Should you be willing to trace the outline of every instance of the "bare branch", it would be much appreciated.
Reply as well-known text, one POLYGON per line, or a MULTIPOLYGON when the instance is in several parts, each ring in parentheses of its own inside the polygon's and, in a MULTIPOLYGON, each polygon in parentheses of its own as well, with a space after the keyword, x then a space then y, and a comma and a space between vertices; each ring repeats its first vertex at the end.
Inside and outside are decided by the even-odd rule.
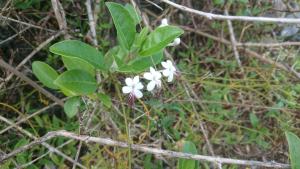
POLYGON ((63 101, 58 98, 40 86, 35 82, 19 71, 17 70, 13 67, 4 61, 5 60, 0 59, 0 67, 4 68, 13 73, 20 78, 36 89, 43 94, 61 106, 65 105, 64 104, 63 101))
POLYGON ((93 42, 93 45, 97 47, 98 45, 97 37, 96 32, 96 26, 92 10, 91 4, 91 0, 86 0, 86 3, 85 4, 87 9, 89 24, 91 34, 93 42))
POLYGON ((18 23, 24 25, 39 29, 44 30, 51 32, 56 32, 56 30, 55 30, 44 28, 40 26, 35 25, 21 21, 15 19, 5 16, 0 15, 0 19, 3 19, 4 21, 7 20, 18 23))
POLYGON ((65 13, 61 4, 59 1, 60 0, 51 0, 52 6, 53 9, 59 26, 59 29, 64 31, 65 35, 65 39, 70 39, 70 35, 67 32, 67 24, 65 16, 65 13))
MULTIPOLYGON (((77 163, 75 164, 80 167, 81 168, 87 169, 85 168, 87 167, 85 167, 81 164, 75 161, 71 158, 63 153, 57 149, 58 148, 53 147, 47 143, 45 142, 41 142, 41 145, 45 147, 51 152, 53 152, 69 161, 73 163, 77 163)), ((30 138, 35 140, 39 140, 38 139, 37 137, 33 135, 29 132, 18 126, 14 123, 10 121, 4 117, 3 118, 0 114, 0 120, 10 125, 13 125, 16 129, 30 138)), ((2 163, 1 159, 0 161, 0 165, 2 163)), ((1 158, 3 156, 0 156, 0 160, 1 158)), ((11 154, 10 152, 9 154, 11 154)))
MULTIPOLYGON (((58 32, 49 38, 45 41, 43 42, 36 48, 27 56, 17 65, 15 69, 18 70, 28 61, 37 53, 47 45, 51 42, 57 38, 64 33, 62 32, 64 31, 60 31, 58 32)), ((4 82, 0 84, 0 90, 4 85, 4 83, 8 81, 13 77, 13 73, 9 74, 5 79, 4 82)))
POLYGON ((122 147, 123 148, 128 148, 130 145, 132 150, 153 154, 158 155, 162 155, 171 158, 180 158, 197 160, 202 161, 211 162, 221 164, 232 164, 248 166, 270 167, 271 168, 290 168, 290 164, 285 164, 274 162, 266 162, 247 160, 243 160, 227 158, 198 155, 192 154, 179 152, 160 149, 145 146, 136 144, 129 144, 125 142, 116 141, 109 138, 92 137, 87 135, 79 135, 69 132, 61 130, 62 131, 57 131, 49 132, 44 136, 32 142, 13 151, 5 155, 0 157, 0 163, 14 156, 19 153, 24 151, 34 146, 34 145, 38 145, 43 143, 50 139, 61 136, 81 141, 88 143, 97 143, 102 145, 122 147))
MULTIPOLYGON (((230 37, 233 50, 235 58, 237 62, 239 67, 240 67, 241 71, 244 72, 240 59, 240 57, 239 53, 237 49, 236 42, 237 44, 236 40, 232 24, 231 20, 227 20, 227 24, 229 29, 230 37)), ((225 9, 225 15, 228 16, 228 11, 229 10, 225 9)))
POLYGON ((287 23, 300 23, 300 19, 288 18, 277 18, 263 17, 259 17, 241 16, 227 16, 216 14, 209 13, 197 10, 180 5, 175 3, 168 0, 160 0, 174 7, 187 12, 191 13, 208 18, 208 19, 223 20, 232 20, 243 21, 260 22, 287 23))

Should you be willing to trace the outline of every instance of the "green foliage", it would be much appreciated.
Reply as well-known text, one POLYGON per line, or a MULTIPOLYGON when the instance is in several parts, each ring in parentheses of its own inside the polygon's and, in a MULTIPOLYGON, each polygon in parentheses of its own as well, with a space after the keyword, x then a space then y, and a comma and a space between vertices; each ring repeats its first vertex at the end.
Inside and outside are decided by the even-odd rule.
MULTIPOLYGON (((188 159, 179 159, 178 162, 178 169, 198 169, 199 167, 199 161, 188 159)), ((194 143, 189 141, 184 141, 183 144, 182 152, 187 153, 194 154, 198 154, 197 149, 194 143)))
POLYGON ((134 14, 129 14, 133 12, 132 11, 119 4, 111 2, 107 2, 106 5, 108 8, 112 16, 115 26, 117 30, 118 39, 122 47, 123 47, 126 49, 130 50, 135 38, 136 30, 135 26, 138 21, 136 21, 136 17, 133 18, 132 16, 136 15, 134 14))
POLYGON ((95 76, 95 69, 93 65, 84 60, 80 58, 64 56, 62 56, 62 60, 65 66, 68 70, 79 69, 81 69, 89 73, 93 76, 95 76))
POLYGON ((87 95, 94 93, 96 91, 97 85, 96 81, 94 77, 88 73, 82 70, 77 69, 73 69, 65 72, 60 75, 54 82, 55 85, 59 86, 60 89, 68 96, 87 95))
POLYGON ((134 8, 131 4, 127 4, 126 3, 125 8, 131 16, 133 18, 135 25, 139 24, 141 21, 141 17, 134 8))
POLYGON ((81 101, 80 97, 74 96, 76 97, 72 97, 67 100, 64 105, 64 110, 67 116, 70 118, 74 117, 79 111, 79 106, 80 108, 81 101))
POLYGON ((75 40, 64 40, 66 41, 62 41, 55 44, 50 47, 50 51, 55 54, 62 55, 60 56, 74 57, 82 59, 91 64, 96 68, 104 71, 108 69, 107 68, 106 65, 104 61, 103 54, 93 47, 85 43, 75 40))
POLYGON ((142 48, 139 53, 142 56, 150 56, 158 52, 164 48, 176 38, 182 34, 183 34, 183 30, 177 27, 173 26, 165 26, 163 27, 159 27, 157 28, 152 32, 150 34, 146 39, 144 43, 142 48))
POLYGON ((58 87, 53 83, 56 78, 58 77, 58 73, 50 66, 47 64, 43 62, 38 61, 34 61, 36 62, 33 62, 32 67, 33 72, 40 81, 47 87, 54 89, 58 89, 58 87))
POLYGON ((110 108, 112 104, 112 102, 110 96, 107 95, 102 93, 98 93, 97 95, 100 101, 108 108, 110 108))
POLYGON ((289 148, 289 153, 291 164, 292 169, 299 169, 300 167, 300 160, 299 162, 300 156, 300 141, 299 137, 294 134, 290 132, 285 132, 286 137, 288 142, 289 148))

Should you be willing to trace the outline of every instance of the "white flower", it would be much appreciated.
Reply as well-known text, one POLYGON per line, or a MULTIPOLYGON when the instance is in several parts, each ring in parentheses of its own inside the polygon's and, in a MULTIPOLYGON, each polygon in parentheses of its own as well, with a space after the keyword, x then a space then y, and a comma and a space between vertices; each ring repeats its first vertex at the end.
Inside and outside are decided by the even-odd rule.
POLYGON ((150 67, 150 72, 148 72, 144 73, 144 78, 148 80, 150 80, 150 81, 147 86, 147 90, 150 91, 152 91, 155 87, 156 85, 159 89, 161 86, 161 80, 160 80, 162 76, 160 72, 156 71, 153 67, 150 67))
POLYGON ((140 81, 139 83, 139 78, 140 77, 136 76, 132 79, 133 78, 127 78, 126 77, 125 82, 127 86, 122 87, 122 91, 124 94, 131 93, 129 94, 137 98, 141 98, 143 95, 143 94, 140 90, 144 87, 140 81))
POLYGON ((161 20, 161 23, 159 27, 168 26, 168 20, 165 18, 161 20))
POLYGON ((162 72, 164 76, 168 77, 168 80, 166 81, 171 82, 173 79, 175 73, 176 75, 176 69, 170 60, 165 61, 167 62, 161 62, 162 66, 165 68, 162 72))
POLYGON ((174 39, 175 40, 171 43, 167 45, 169 46, 175 46, 179 45, 181 41, 180 38, 178 38, 174 39))

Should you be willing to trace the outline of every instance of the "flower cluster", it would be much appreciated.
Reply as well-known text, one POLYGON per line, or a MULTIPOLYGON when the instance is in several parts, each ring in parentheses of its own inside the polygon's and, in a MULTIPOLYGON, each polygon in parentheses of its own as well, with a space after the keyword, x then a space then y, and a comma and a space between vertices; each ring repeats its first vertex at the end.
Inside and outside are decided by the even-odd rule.
MULTIPOLYGON (((160 89, 162 85, 162 81, 161 80, 162 76, 166 77, 167 78, 167 82, 172 82, 174 78, 174 75, 176 75, 176 69, 172 62, 168 60, 164 62, 161 62, 161 64, 164 69, 158 71, 154 69, 156 68, 150 67, 150 71, 143 74, 143 78, 149 81, 147 85, 147 91, 151 92, 156 88, 160 89)), ((122 92, 125 94, 129 94, 129 104, 131 105, 133 104, 135 99, 137 98, 138 99, 143 97, 143 93, 141 91, 144 87, 144 86, 140 81, 140 77, 138 76, 133 77, 135 78, 126 78, 125 80, 126 86, 122 87, 122 92)), ((168 46, 175 46, 179 45, 181 41, 180 38, 176 38, 172 43, 168 44, 168 46)), ((158 26, 161 27, 168 26, 168 20, 165 18, 161 20, 161 24, 158 26)))
MULTIPOLYGON (((160 89, 162 85, 162 80, 161 82, 162 75, 167 78, 167 82, 172 82, 174 78, 174 75, 176 75, 176 69, 175 67, 170 60, 165 61, 167 62, 161 62, 161 66, 165 69, 157 71, 152 67, 150 67, 150 71, 143 74, 143 78, 149 81, 147 85, 147 90, 151 92, 152 91, 156 88, 160 89)), ((134 98, 138 98, 138 99, 143 97, 143 93, 141 91, 144 87, 144 86, 140 81, 140 77, 138 76, 133 77, 135 78, 126 78, 125 81, 126 86, 122 86, 122 92, 125 94, 129 94, 129 98, 131 101, 136 99, 134 98)))

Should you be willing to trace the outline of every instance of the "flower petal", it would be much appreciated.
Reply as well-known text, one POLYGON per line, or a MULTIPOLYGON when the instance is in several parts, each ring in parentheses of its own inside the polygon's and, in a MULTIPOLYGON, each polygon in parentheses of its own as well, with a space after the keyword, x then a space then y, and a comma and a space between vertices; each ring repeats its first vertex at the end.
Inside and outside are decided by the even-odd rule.
POLYGON ((136 84, 135 89, 140 90, 141 88, 142 90, 144 86, 143 85, 143 84, 140 82, 136 84))
POLYGON ((124 86, 123 88, 122 86, 122 92, 125 94, 132 92, 132 88, 128 86, 124 86))
POLYGON ((154 88, 156 84, 155 81, 150 81, 147 86, 147 90, 150 91, 152 91, 154 88))
POLYGON ((148 80, 152 80, 153 79, 153 75, 151 73, 147 72, 145 73, 144 74, 144 78, 148 80))
POLYGON ((173 79, 173 75, 174 77, 173 73, 170 73, 169 77, 168 75, 168 80, 166 81, 171 82, 173 79))
POLYGON ((164 68, 168 68, 168 66, 167 62, 161 62, 161 64, 164 68))
POLYGON ((162 75, 161 74, 160 72, 155 72, 154 76, 156 80, 157 79, 160 79, 162 75))
POLYGON ((169 76, 171 72, 170 73, 169 69, 164 69, 166 70, 162 70, 164 71, 162 72, 164 76, 168 77, 169 76))
POLYGON ((172 67, 173 65, 171 61, 169 60, 165 61, 167 62, 168 68, 172 67))
POLYGON ((139 83, 139 76, 135 76, 133 80, 133 84, 135 84, 135 85, 139 83))
POLYGON ((157 71, 152 67, 150 67, 150 73, 153 74, 157 71))
POLYGON ((127 78, 126 77, 125 82, 127 86, 132 86, 133 84, 133 80, 131 78, 127 78))
POLYGON ((143 93, 139 90, 135 90, 133 91, 136 98, 138 98, 138 99, 143 97, 143 93))

